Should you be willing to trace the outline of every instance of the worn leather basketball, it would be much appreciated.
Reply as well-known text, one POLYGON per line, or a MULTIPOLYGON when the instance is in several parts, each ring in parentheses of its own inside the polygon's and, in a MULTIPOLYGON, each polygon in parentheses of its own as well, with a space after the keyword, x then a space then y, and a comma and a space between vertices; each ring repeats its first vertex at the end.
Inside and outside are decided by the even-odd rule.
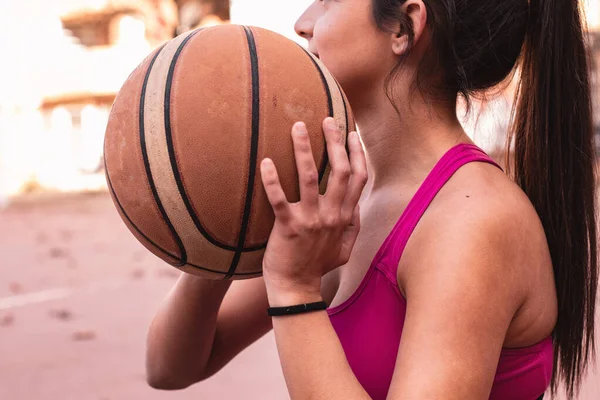
POLYGON ((242 279, 260 276, 264 251, 275 219, 260 179, 260 161, 266 157, 272 158, 278 170, 282 186, 289 201, 299 201, 299 191, 290 130, 295 121, 304 121, 307 126, 320 179, 321 193, 325 189, 329 168, 321 123, 327 115, 335 118, 344 134, 355 129, 353 117, 344 94, 334 78, 316 57, 291 40, 269 30, 239 25, 222 25, 185 33, 171 40, 148 56, 130 75, 116 97, 106 130, 104 150, 107 183, 114 203, 123 221, 135 237, 150 251, 170 264, 186 272, 212 279, 242 279))

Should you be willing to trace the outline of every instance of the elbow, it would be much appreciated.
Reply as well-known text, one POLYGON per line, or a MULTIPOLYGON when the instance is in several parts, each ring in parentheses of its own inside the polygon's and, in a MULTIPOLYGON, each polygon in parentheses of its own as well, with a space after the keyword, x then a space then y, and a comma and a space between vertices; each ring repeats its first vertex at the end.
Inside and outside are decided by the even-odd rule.
POLYGON ((166 375, 151 374, 147 374, 146 380, 148 385, 152 388, 159 390, 172 391, 184 389, 192 385, 195 382, 188 382, 181 379, 166 375))
POLYGON ((147 375, 147 383, 151 388, 159 390, 167 390, 165 391, 178 390, 183 389, 187 387, 179 382, 169 379, 165 377, 153 375, 147 375))
POLYGON ((153 389, 162 390, 179 390, 185 388, 190 385, 186 385, 178 379, 174 379, 174 377, 169 374, 165 374, 155 371, 147 370, 146 377, 147 384, 153 389))
POLYGON ((151 388, 159 390, 172 391, 184 389, 192 385, 205 379, 203 376, 193 378, 184 374, 177 374, 167 370, 167 371, 156 368, 146 367, 146 382, 151 388))

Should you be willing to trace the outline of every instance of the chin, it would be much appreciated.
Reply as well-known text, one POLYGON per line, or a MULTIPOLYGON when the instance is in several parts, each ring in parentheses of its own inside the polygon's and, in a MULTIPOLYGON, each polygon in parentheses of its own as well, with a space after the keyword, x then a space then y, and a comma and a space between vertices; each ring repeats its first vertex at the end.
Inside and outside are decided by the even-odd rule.
POLYGON ((338 82, 340 86, 346 95, 349 101, 352 102, 352 98, 354 98, 356 94, 360 92, 361 86, 364 90, 365 84, 360 85, 360 81, 357 80, 342 74, 337 74, 337 75, 333 72, 331 72, 338 82))
POLYGON ((321 58, 321 61, 337 81, 350 101, 353 96, 357 93, 364 90, 366 86, 372 85, 372 80, 366 80, 364 76, 358 71, 342 66, 338 63, 331 62, 327 62, 327 59, 321 58))

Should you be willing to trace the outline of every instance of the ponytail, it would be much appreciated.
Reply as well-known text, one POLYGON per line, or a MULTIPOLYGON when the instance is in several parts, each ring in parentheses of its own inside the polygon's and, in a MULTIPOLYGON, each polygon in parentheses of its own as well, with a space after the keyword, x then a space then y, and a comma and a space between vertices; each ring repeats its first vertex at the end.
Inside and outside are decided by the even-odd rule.
POLYGON ((570 399, 577 393, 583 375, 594 356, 594 315, 598 280, 596 231, 595 186, 592 109, 588 65, 589 60, 584 41, 583 23, 577 0, 529 0, 529 19, 522 58, 521 80, 516 94, 515 117, 509 141, 514 147, 514 159, 508 161, 516 181, 529 197, 542 221, 552 257, 558 300, 558 320, 553 335, 555 350, 552 390, 555 394, 558 384, 563 384, 570 399))

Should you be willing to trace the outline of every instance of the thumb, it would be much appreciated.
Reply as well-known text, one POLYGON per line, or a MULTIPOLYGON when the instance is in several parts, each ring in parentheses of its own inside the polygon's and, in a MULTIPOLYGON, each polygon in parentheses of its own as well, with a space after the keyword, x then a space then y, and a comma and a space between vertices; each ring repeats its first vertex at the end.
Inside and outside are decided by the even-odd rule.
POLYGON ((350 224, 347 226, 342 235, 342 244, 339 257, 340 261, 340 265, 346 264, 348 261, 360 230, 360 209, 358 203, 354 210, 350 224))

